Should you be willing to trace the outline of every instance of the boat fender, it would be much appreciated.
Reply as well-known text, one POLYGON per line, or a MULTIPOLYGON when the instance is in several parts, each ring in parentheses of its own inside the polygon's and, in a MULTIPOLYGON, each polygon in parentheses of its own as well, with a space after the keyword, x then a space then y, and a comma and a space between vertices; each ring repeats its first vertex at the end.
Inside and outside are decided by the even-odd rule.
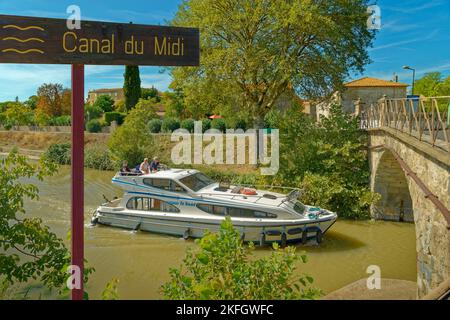
POLYGON ((260 246, 262 247, 266 245, 266 236, 264 232, 262 232, 260 236, 260 246))
POLYGON ((184 240, 188 240, 190 236, 190 230, 189 228, 185 230, 183 234, 183 238, 184 240))
POLYGON ((139 231, 141 226, 141 222, 139 222, 133 230, 134 231, 139 231))
POLYGON ((244 188, 241 192, 242 194, 247 195, 257 195, 257 193, 255 189, 244 188))
POLYGON ((283 232, 281 236, 281 246, 284 247, 286 246, 287 242, 287 237, 286 233, 283 232))
POLYGON ((323 234, 321 230, 319 228, 316 232, 316 240, 319 245, 321 243, 323 238, 323 234))
POLYGON ((242 233, 240 238, 242 239, 240 240, 244 242, 245 240, 245 232, 242 233))

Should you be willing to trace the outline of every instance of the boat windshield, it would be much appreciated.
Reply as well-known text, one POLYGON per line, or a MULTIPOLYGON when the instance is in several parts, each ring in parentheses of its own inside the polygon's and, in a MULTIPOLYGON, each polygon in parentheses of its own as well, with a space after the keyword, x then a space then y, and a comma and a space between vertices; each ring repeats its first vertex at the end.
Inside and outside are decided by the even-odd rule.
POLYGON ((202 173, 196 173, 189 176, 185 177, 179 180, 183 183, 183 184, 195 192, 196 192, 210 185, 215 183, 216 182, 202 173))
POLYGON ((294 205, 294 209, 297 213, 302 214, 304 214, 305 210, 305 206, 300 201, 296 201, 296 203, 294 205))

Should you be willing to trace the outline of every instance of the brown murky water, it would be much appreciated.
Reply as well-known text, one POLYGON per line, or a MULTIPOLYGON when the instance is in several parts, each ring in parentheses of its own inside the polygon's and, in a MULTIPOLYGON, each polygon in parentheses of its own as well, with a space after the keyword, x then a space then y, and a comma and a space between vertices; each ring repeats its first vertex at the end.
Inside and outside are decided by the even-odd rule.
MULTIPOLYGON (((103 200, 103 193, 106 197, 121 196, 122 191, 110 183, 113 173, 93 170, 85 170, 85 250, 89 265, 95 267, 96 271, 92 276, 87 289, 91 298, 99 298, 105 284, 113 278, 119 279, 119 294, 121 299, 162 299, 159 288, 168 278, 169 267, 179 266, 187 247, 195 245, 193 241, 186 241, 174 237, 140 232, 136 233, 120 229, 100 226, 89 227, 90 215, 103 200)), ((298 273, 307 273, 315 278, 315 285, 326 292, 330 292, 367 276, 366 270, 369 265, 378 265, 381 269, 381 277, 416 281, 415 229, 413 224, 404 224, 389 222, 361 222, 340 220, 336 223, 325 236, 321 246, 298 246, 298 250, 305 250, 310 261, 299 266, 298 273)), ((40 201, 27 202, 27 214, 40 217, 59 235, 64 238, 70 226, 70 171, 68 167, 62 167, 57 175, 37 184, 40 190, 40 201)), ((270 249, 257 249, 255 255, 268 255, 270 249)))

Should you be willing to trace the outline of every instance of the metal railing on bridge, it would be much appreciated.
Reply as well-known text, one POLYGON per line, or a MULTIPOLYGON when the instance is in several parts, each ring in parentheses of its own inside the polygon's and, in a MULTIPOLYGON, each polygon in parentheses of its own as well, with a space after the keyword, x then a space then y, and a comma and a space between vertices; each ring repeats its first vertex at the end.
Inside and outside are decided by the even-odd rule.
POLYGON ((374 129, 388 127, 400 132, 405 133, 431 145, 432 147, 439 148, 450 153, 450 96, 446 97, 426 97, 414 98, 394 99, 384 98, 380 99, 376 105, 372 105, 368 110, 361 112, 361 127, 364 129, 374 129))

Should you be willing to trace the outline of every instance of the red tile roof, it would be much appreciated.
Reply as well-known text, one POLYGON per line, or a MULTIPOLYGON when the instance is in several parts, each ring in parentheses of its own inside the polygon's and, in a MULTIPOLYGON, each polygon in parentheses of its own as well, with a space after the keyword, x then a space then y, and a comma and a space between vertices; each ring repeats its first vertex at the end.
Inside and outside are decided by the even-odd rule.
POLYGON ((406 87, 410 85, 402 83, 401 83, 374 78, 368 77, 363 77, 365 78, 358 79, 344 84, 345 87, 406 87))

